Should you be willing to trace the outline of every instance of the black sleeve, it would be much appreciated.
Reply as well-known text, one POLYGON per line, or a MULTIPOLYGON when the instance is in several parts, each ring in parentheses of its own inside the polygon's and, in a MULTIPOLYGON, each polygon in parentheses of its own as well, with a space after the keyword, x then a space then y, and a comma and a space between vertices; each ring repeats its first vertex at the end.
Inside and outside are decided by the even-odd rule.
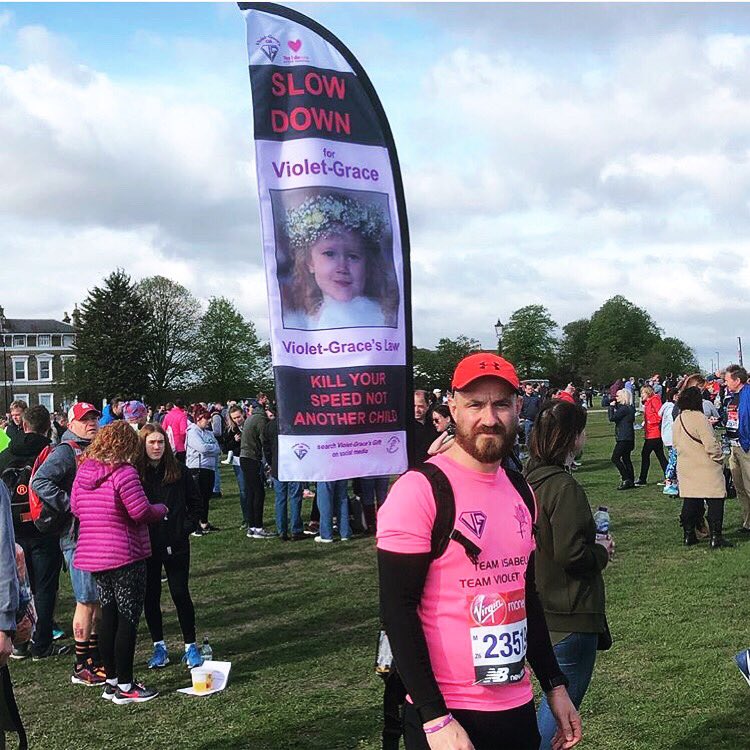
POLYGON ((378 550, 381 616, 388 636, 397 669, 422 721, 426 722, 444 715, 448 712, 443 698, 433 673, 423 629, 417 612, 431 559, 430 554, 404 554, 378 550))
POLYGON ((551 642, 542 605, 535 584, 535 570, 534 555, 532 552, 527 568, 525 590, 528 632, 527 657, 543 691, 547 692, 557 685, 568 685, 558 664, 551 642))

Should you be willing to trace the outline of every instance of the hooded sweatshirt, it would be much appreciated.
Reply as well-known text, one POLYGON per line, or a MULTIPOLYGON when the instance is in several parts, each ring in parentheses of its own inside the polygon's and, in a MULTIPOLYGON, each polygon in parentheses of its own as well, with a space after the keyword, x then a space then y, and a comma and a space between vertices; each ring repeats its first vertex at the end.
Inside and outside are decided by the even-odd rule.
MULTIPOLYGON (((37 457, 50 442, 47 437, 33 432, 25 433, 14 435, 7 450, 0 453, 0 475, 7 469, 22 469, 27 466, 32 467, 37 457)), ((14 517, 14 530, 16 539, 26 539, 42 537, 42 535, 31 522, 18 522, 14 517)))
POLYGON ((167 506, 161 503, 150 504, 145 494, 136 469, 127 463, 115 466, 87 458, 81 465, 75 478, 71 494, 71 511, 79 520, 79 532, 74 561, 77 568, 91 573, 115 569, 151 557, 151 547, 149 539, 148 524, 160 521, 168 514, 167 506))
POLYGON ((70 513, 70 493, 76 473, 80 455, 92 441, 80 438, 69 429, 62 435, 62 444, 56 447, 38 469, 32 480, 32 488, 43 503, 56 511, 59 515, 53 528, 49 528, 49 533, 60 533, 62 550, 75 548, 78 527, 70 513))

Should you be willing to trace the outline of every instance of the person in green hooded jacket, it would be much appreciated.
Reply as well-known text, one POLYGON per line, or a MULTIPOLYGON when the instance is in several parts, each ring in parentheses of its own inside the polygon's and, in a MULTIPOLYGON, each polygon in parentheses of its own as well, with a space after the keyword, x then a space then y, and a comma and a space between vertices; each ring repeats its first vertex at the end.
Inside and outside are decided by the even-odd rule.
MULTIPOLYGON (((605 612, 605 590, 602 572, 614 553, 614 542, 610 536, 598 537, 586 493, 570 472, 570 466, 585 444, 586 410, 579 405, 555 399, 542 406, 531 433, 526 478, 536 494, 538 508, 537 519, 536 582, 558 663, 569 681, 569 694, 576 708, 580 706, 591 679, 598 648, 608 648, 611 642, 605 612)), ((549 750, 556 727, 553 717, 543 697, 537 716, 542 741, 539 750, 549 750)))

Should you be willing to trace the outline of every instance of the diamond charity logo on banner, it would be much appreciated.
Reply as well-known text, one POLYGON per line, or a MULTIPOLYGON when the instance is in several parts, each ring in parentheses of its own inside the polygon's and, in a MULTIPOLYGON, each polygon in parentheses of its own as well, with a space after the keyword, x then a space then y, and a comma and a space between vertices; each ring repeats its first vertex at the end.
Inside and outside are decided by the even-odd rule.
POLYGON ((279 426, 279 480, 329 480, 403 473, 407 467, 407 429, 411 415, 411 322, 408 230, 401 177, 391 131, 378 98, 366 74, 351 52, 328 30, 297 12, 268 3, 239 3, 247 22, 249 66, 253 101, 256 159, 279 426))

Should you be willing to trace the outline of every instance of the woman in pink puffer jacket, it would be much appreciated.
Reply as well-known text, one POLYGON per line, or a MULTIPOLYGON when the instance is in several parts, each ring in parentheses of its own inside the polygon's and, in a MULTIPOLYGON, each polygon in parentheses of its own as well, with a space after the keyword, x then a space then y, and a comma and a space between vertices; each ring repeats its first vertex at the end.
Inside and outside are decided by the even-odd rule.
POLYGON ((140 702, 156 697, 157 692, 133 681, 133 665, 138 623, 143 609, 146 578, 146 560, 151 554, 148 525, 162 520, 168 512, 164 504, 150 504, 144 493, 135 464, 140 461, 141 449, 137 433, 125 421, 116 421, 101 429, 88 448, 76 475, 71 495, 71 509, 79 522, 78 538, 74 560, 76 567, 94 574, 101 605, 101 621, 99 631, 99 643, 107 678, 103 696, 117 704, 140 702))

